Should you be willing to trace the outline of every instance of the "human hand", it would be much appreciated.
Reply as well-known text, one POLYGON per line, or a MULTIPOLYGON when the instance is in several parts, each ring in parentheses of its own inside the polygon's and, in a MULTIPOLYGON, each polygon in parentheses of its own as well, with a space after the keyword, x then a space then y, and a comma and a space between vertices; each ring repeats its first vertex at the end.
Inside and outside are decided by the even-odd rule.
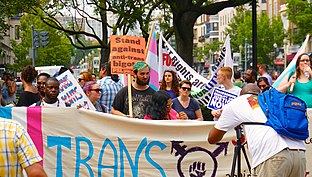
POLYGON ((222 110, 212 110, 211 113, 214 117, 219 118, 221 115, 222 110))
POLYGON ((187 120, 188 118, 187 114, 184 112, 179 112, 177 115, 177 119, 183 120, 187 120))
POLYGON ((190 165, 189 168, 189 173, 190 177, 204 177, 206 172, 205 167, 205 163, 198 161, 196 162, 192 162, 194 163, 190 165))

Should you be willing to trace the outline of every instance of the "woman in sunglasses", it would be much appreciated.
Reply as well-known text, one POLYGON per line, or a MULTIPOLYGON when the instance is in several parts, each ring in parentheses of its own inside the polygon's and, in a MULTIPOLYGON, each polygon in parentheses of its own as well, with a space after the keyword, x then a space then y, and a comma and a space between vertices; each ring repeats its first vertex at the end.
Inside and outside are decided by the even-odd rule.
POLYGON ((180 84, 179 93, 180 91, 180 96, 172 100, 173 103, 172 108, 178 112, 180 116, 186 113, 188 119, 194 120, 198 120, 202 121, 203 119, 202 113, 199 105, 197 101, 194 99, 190 97, 191 85, 192 85, 190 81, 186 80, 183 80, 180 84))
POLYGON ((302 53, 302 54, 298 56, 298 58, 296 62, 296 72, 288 77, 284 77, 282 81, 280 83, 277 89, 282 92, 285 93, 290 93, 303 100, 306 104, 308 108, 312 108, 312 79, 311 81, 312 72, 311 68, 312 64, 312 58, 306 53, 302 53))
POLYGON ((269 83, 267 78, 265 77, 260 77, 257 81, 257 85, 260 89, 261 93, 263 93, 265 91, 269 90, 271 87, 269 83))
POLYGON ((97 100, 99 100, 101 96, 101 91, 103 90, 99 88, 101 87, 95 82, 97 81, 89 81, 84 85, 83 89, 85 93, 98 112, 105 112, 106 114, 107 110, 106 107, 98 103, 97 100))
POLYGON ((91 73, 87 72, 81 72, 78 78, 78 82, 81 87, 82 88, 83 88, 86 82, 91 81, 92 81, 92 77, 91 73))
POLYGON ((169 93, 172 99, 178 97, 179 95, 179 82, 175 72, 172 70, 165 70, 162 81, 160 85, 160 90, 164 90, 169 93))

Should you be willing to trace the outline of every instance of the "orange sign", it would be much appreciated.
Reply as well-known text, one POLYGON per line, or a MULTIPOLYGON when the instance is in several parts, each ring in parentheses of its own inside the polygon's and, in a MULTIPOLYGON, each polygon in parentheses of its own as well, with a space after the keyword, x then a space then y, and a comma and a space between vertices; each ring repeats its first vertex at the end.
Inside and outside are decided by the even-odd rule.
POLYGON ((136 62, 141 61, 145 61, 145 50, 146 44, 145 39, 141 37, 127 36, 118 36, 112 35, 110 38, 111 43, 110 44, 110 51, 111 69, 111 73, 116 74, 131 74, 133 69, 133 67, 132 67, 136 62))

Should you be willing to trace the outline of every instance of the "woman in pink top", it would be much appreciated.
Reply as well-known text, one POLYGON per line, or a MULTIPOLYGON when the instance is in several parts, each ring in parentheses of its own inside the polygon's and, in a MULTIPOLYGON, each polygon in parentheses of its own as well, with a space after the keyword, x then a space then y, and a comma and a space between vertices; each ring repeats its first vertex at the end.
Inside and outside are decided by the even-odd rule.
POLYGON ((171 108, 172 104, 171 96, 165 91, 164 90, 160 90, 153 94, 151 102, 147 105, 145 113, 144 119, 151 120, 176 120, 177 118, 177 112, 171 108))

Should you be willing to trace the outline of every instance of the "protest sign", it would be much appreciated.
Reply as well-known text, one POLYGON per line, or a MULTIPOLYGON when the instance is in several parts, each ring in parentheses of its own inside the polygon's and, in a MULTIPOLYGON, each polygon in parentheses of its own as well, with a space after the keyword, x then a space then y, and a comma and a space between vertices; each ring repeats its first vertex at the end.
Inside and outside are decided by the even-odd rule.
POLYGON ((224 105, 228 104, 231 100, 237 97, 237 95, 231 93, 219 88, 215 87, 213 91, 209 102, 207 107, 214 110, 218 110, 222 109, 224 105))
MULTIPOLYGON (((235 132, 231 130, 227 133, 221 142, 215 145, 208 144, 207 137, 210 130, 214 127, 215 121, 207 122, 187 120, 168 121, 168 120, 159 121, 136 119, 131 119, 114 115, 81 109, 69 108, 13 107, 0 107, 0 117, 16 120, 22 124, 29 133, 43 159, 43 167, 49 176, 81 176, 85 177, 104 176, 115 177, 119 176, 136 177, 142 176, 183 177, 191 176, 196 171, 200 171, 205 172, 205 176, 218 177, 230 176, 232 162, 234 151, 234 145, 230 140, 235 139, 235 132)), ((307 172, 311 172, 312 168, 312 139, 310 136, 306 141, 307 172)), ((251 176, 248 172, 244 158, 242 158, 242 176, 251 176)), ((308 116, 312 115, 312 112, 308 110, 308 116)), ((312 128, 310 124, 310 132, 312 128)))
POLYGON ((127 36, 120 36, 112 35, 110 38, 111 43, 110 44, 110 49, 111 69, 111 73, 116 74, 131 74, 133 67, 132 67, 136 62, 141 61, 145 61, 145 50, 146 44, 145 39, 141 37, 127 36))
POLYGON ((59 89, 60 92, 58 96, 58 99, 62 100, 72 107, 89 109, 91 110, 95 110, 95 108, 94 106, 89 99, 85 94, 81 87, 73 76, 69 70, 67 70, 67 71, 58 76, 57 78, 60 84, 59 89))

